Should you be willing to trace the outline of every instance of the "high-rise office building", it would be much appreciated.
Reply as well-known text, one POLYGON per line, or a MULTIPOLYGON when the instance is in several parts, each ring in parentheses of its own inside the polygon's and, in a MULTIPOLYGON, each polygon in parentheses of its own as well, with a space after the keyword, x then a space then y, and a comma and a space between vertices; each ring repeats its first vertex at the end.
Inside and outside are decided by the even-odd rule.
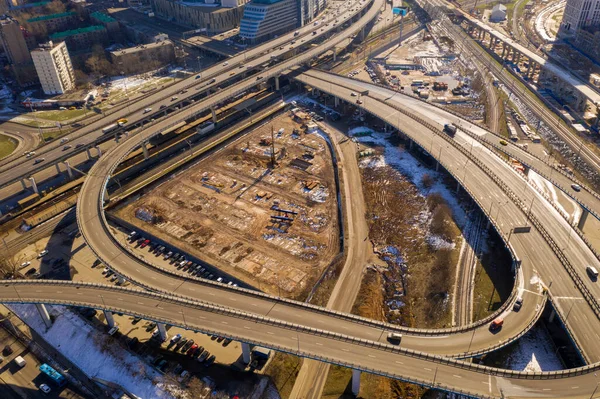
POLYGON ((0 17, 0 37, 5 53, 7 56, 10 64, 24 64, 31 61, 31 57, 24 35, 24 33, 18 21, 9 16, 5 15, 5 16, 0 17))
POLYGON ((275 36, 289 31, 299 26, 298 15, 299 15, 298 8, 299 3, 298 0, 253 0, 245 6, 244 13, 240 25, 240 36, 252 42, 256 42, 271 38, 275 36))
POLYGON ((62 94, 74 88, 75 86, 75 77, 69 53, 65 42, 56 43, 50 42, 32 51, 31 54, 44 93, 49 95, 62 94))

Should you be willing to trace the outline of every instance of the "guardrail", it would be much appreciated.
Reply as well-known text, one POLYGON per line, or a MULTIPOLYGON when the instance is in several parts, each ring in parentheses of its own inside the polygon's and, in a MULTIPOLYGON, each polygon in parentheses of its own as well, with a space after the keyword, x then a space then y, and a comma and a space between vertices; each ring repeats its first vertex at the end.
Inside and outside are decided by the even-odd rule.
MULTIPOLYGON (((72 306, 84 306, 119 313, 124 313, 161 323, 177 326, 182 328, 211 333, 241 341, 268 347, 273 349, 306 357, 376 374, 386 375, 392 378, 405 378, 400 375, 386 371, 381 361, 382 369, 372 369, 361 366, 357 363, 347 363, 335 358, 329 358, 301 351, 298 345, 293 348, 279 346, 270 342, 250 339, 246 337, 232 336, 222 332, 208 329, 203 326, 190 325, 184 320, 177 319, 179 313, 171 315, 172 319, 159 318, 151 314, 145 314, 120 307, 108 306, 104 303, 86 301, 64 300, 50 300, 22 299, 16 287, 22 286, 51 285, 80 288, 93 288, 115 293, 124 293, 172 304, 178 306, 216 313, 230 317, 297 331, 334 340, 351 344, 406 356, 483 374, 515 379, 544 380, 572 377, 591 373, 600 370, 600 363, 588 365, 573 369, 544 372, 528 372, 500 369, 466 362, 438 355, 434 355, 393 345, 358 338, 348 335, 307 327, 270 318, 206 304, 201 304, 192 300, 184 299, 171 295, 136 290, 126 287, 117 287, 96 283, 77 282, 60 280, 5 280, 0 283, 7 287, 14 286, 16 297, 3 299, 3 303, 39 303, 72 306)), ((436 387, 458 392, 452 387, 436 387)))

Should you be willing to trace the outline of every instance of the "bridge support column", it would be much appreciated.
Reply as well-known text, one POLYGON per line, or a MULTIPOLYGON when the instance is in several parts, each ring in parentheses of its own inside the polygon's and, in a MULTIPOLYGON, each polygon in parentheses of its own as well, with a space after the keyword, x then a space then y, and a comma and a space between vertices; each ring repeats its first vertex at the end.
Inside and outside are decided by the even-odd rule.
POLYGON ((160 337, 162 341, 166 341, 168 337, 168 333, 167 335, 165 324, 161 323, 157 323, 157 326, 160 337))
POLYGON ((213 122, 216 123, 217 123, 217 119, 216 112, 214 107, 211 107, 212 119, 213 122))
POLYGON ((339 106, 340 102, 339 98, 337 97, 335 97, 334 100, 334 107, 338 108, 337 107, 339 106))
POLYGON ((241 344, 242 350, 242 355, 243 361, 245 364, 249 364, 251 359, 250 345, 242 342, 241 344))
POLYGON ((357 370, 352 370, 352 393, 357 397, 360 391, 360 383, 361 371, 357 370))
POLYGON ((114 138, 116 143, 119 143, 119 137, 118 133, 115 133, 114 138))
POLYGON ((58 162, 57 164, 56 162, 55 167, 57 171, 57 174, 60 174, 61 172, 60 167, 58 162))
POLYGON ((39 191, 37 185, 33 176, 29 178, 29 179, 31 183, 33 191, 37 194, 39 194, 39 191))
POLYGON ((553 309, 550 315, 548 320, 549 320, 550 324, 551 323, 553 322, 556 315, 556 311, 553 309))
POLYGON ((582 209, 582 213, 578 222, 577 227, 579 230, 583 230, 585 224, 588 216, 589 215, 589 211, 586 209, 582 209))
POLYGON ((437 172, 439 171, 440 163, 439 161, 436 161, 435 171, 437 172))
POLYGON ((528 66, 526 74, 526 78, 529 79, 531 69, 532 65, 531 59, 528 59, 528 66))
POLYGON ((92 158, 91 151, 90 153, 90 148, 86 148, 86 152, 87 154, 88 160, 92 158))
POLYGON ((27 185, 26 184, 25 179, 21 179, 20 182, 23 188, 23 190, 26 190, 27 189, 27 185))
POLYGON ((147 160, 149 158, 149 154, 147 146, 147 142, 145 140, 142 144, 142 148, 143 152, 144 160, 147 160))
POLYGON ((68 161, 65 161, 64 164, 65 164, 67 173, 70 179, 74 178, 73 177, 73 174, 72 169, 68 161))
POLYGON ((36 304, 36 307, 43 321, 47 328, 53 327, 52 326, 52 322, 48 313, 47 309, 44 304, 36 304))
POLYGON ((102 151, 100 147, 101 146, 97 146, 95 147, 97 151, 97 156, 100 157, 102 156, 102 151))
POLYGON ((274 81, 275 79, 275 90, 278 91, 280 90, 280 87, 279 76, 275 76, 274 81))
POLYGON ((109 328, 113 328, 115 325, 114 317, 113 316, 112 312, 104 310, 103 312, 108 326, 109 328))
POLYGON ((505 58, 505 54, 507 49, 507 46, 504 42, 502 45, 502 53, 501 58, 503 59, 505 58))
POLYGON ((514 63, 518 64, 520 62, 521 54, 520 52, 517 52, 516 62, 514 63))
POLYGON ((489 48, 492 49, 493 49, 494 39, 494 38, 490 33, 489 48))
POLYGON ((461 186, 460 182, 458 180, 457 182, 456 193, 458 194, 460 190, 461 186))
POLYGON ((412 150, 413 148, 413 141, 409 139, 409 150, 412 150))

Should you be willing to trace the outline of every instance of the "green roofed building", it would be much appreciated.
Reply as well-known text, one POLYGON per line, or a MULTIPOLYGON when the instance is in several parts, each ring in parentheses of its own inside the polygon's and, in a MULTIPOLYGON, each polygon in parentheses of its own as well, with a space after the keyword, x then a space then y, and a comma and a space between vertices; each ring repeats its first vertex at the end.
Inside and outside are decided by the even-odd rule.
POLYGON ((78 21, 78 16, 76 12, 72 11, 68 12, 39 16, 27 20, 28 23, 34 25, 41 25, 45 26, 46 30, 49 34, 67 29, 76 25, 78 21))
POLYGON ((49 36, 52 41, 65 41, 70 50, 83 50, 90 49, 95 44, 100 44, 105 45, 108 41, 107 29, 101 25, 93 25, 88 27, 58 32, 49 36))
POLYGON ((114 18, 104 13, 96 11, 90 14, 90 17, 93 23, 104 26, 110 34, 118 33, 120 29, 119 22, 114 18))

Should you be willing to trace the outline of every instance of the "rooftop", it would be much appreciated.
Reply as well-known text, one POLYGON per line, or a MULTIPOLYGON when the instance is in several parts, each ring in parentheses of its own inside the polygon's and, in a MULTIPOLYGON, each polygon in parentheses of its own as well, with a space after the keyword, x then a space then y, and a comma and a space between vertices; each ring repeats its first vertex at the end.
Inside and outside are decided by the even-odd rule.
POLYGON ((147 44, 140 45, 133 47, 112 51, 111 50, 111 54, 117 56, 125 54, 130 54, 149 49, 163 46, 172 45, 172 41, 168 40, 164 40, 159 42, 147 44))
POLYGON ((88 27, 71 30, 60 32, 55 33, 50 35, 50 39, 54 40, 76 35, 86 33, 105 30, 104 26, 100 25, 93 25, 88 27))
POLYGON ((14 7, 11 8, 14 10, 16 10, 28 8, 41 7, 46 5, 50 3, 49 1, 40 1, 42 2, 29 3, 14 7))
POLYGON ((27 20, 27 22, 36 22, 54 19, 70 16, 76 15, 76 12, 72 11, 70 12, 66 12, 47 15, 44 15, 32 18, 27 20))
POLYGON ((100 22, 107 23, 116 22, 116 19, 108 15, 98 11, 97 11, 90 14, 91 17, 96 19, 100 21, 100 22))

